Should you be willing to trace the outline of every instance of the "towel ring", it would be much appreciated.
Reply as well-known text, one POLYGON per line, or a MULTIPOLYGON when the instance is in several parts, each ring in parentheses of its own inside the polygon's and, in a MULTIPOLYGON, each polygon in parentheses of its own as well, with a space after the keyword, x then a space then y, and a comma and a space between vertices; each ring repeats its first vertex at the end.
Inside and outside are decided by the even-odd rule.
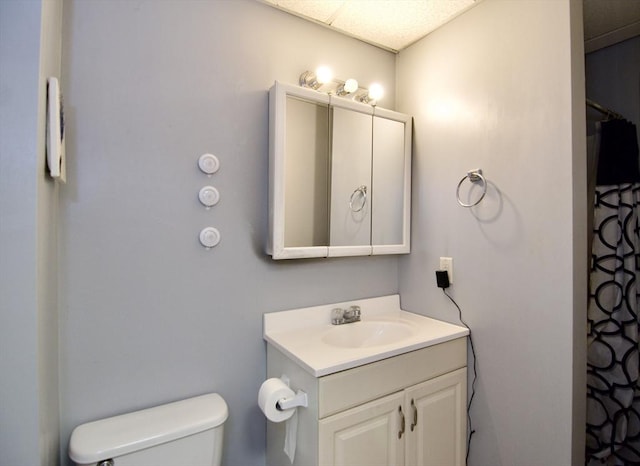
POLYGON ((462 178, 458 184, 456 191, 456 197, 459 204, 463 207, 467 208, 475 206, 480 203, 485 196, 487 191, 487 184, 486 179, 482 176, 482 169, 476 169, 470 171, 462 178), (473 183, 481 182, 483 185, 483 189, 482 193, 478 199, 474 203, 466 204, 460 199, 460 188, 463 183, 467 178, 473 183))
POLYGON ((355 212, 359 212, 363 210, 366 204, 367 198, 367 188, 364 184, 356 188, 350 197, 349 206, 351 211, 355 213, 355 212), (362 203, 359 208, 354 208, 354 203, 355 197, 359 192, 362 198, 362 203))

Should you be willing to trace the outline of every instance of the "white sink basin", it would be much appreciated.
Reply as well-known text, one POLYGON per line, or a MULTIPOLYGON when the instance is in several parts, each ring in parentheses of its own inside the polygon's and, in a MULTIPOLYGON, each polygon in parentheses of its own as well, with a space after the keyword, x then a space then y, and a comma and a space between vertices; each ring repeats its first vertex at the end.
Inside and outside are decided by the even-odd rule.
POLYGON ((398 294, 380 297, 269 313, 264 314, 264 338, 272 346, 286 355, 315 377, 320 377, 340 371, 466 336, 469 332, 466 328, 401 310, 398 294), (352 305, 360 305, 362 310, 362 322, 336 325, 331 324, 332 310, 337 307, 346 309, 352 305))
POLYGON ((326 332, 321 338, 324 343, 338 347, 349 348, 361 348, 392 344, 409 337, 414 333, 409 325, 403 322, 381 321, 363 321, 335 326, 326 332))

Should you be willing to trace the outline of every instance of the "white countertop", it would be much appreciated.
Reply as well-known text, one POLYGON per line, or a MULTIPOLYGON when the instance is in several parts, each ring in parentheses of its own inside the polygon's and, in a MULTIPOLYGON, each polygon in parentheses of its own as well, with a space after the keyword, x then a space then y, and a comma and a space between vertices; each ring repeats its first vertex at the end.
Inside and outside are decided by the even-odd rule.
MULTIPOLYGON (((406 311, 400 309, 399 295, 386 296, 270 313, 264 314, 264 339, 297 363, 308 372, 317 377, 323 376, 458 338, 469 335, 469 331, 466 327, 455 325, 406 311), (352 305, 360 305, 362 322, 395 322, 409 325, 411 334, 393 343, 362 347, 341 347, 326 343, 324 339, 327 333, 339 327, 331 324, 331 310, 337 307, 346 308, 352 305)), ((344 324, 351 326, 359 323, 344 324)))

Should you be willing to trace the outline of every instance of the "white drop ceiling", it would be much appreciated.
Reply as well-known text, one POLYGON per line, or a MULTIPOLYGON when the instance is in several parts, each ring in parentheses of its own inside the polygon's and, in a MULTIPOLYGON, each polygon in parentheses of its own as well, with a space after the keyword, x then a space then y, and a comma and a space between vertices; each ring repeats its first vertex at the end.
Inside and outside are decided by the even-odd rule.
MULTIPOLYGON (((483 0, 258 0, 306 19, 326 26, 379 47, 396 52, 402 50, 482 1, 483 0)), ((585 47, 588 52, 640 34, 640 0, 584 0, 585 47)))
POLYGON ((304 18, 327 26, 338 31, 391 51, 399 51, 422 38, 426 35, 475 5, 482 0, 263 0, 263 2, 304 18))

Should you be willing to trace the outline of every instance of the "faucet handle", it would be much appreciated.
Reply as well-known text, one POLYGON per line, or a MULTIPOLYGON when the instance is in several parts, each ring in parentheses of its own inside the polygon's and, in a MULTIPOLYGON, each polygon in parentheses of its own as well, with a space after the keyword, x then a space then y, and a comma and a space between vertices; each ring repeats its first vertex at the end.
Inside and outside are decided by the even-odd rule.
POLYGON ((350 306, 347 312, 347 314, 351 317, 360 317, 361 315, 361 307, 357 305, 353 305, 351 306, 350 306))
POLYGON ((331 312, 331 320, 332 324, 337 325, 344 323, 346 311, 340 308, 334 308, 331 312))

